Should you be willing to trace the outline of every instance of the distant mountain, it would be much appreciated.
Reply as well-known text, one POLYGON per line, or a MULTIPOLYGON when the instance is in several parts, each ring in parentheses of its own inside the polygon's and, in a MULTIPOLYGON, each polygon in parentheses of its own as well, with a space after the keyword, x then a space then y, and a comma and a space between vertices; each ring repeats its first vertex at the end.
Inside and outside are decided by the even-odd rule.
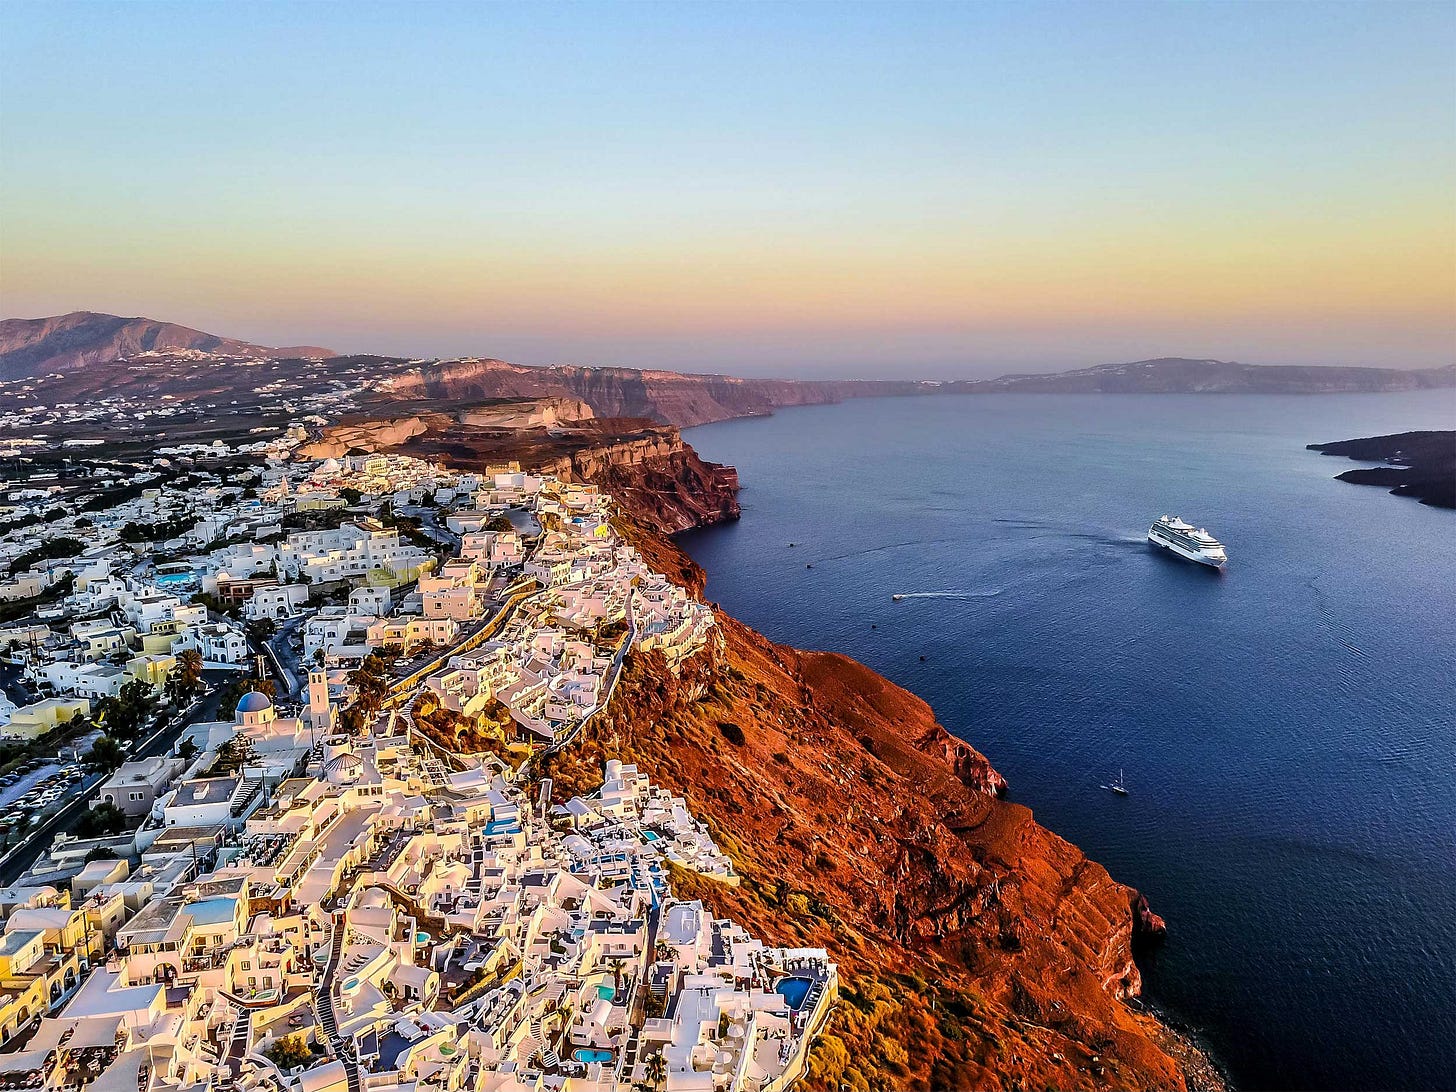
POLYGON ((945 394, 1049 393, 1219 393, 1306 394, 1397 391, 1456 387, 1456 366, 1419 370, 1321 366, 1265 366, 1213 360, 1166 358, 1100 366, 1055 374, 1006 375, 993 380, 788 380, 627 368, 566 365, 533 368, 488 358, 420 360, 366 356, 345 357, 317 347, 270 348, 149 319, 79 312, 53 318, 0 320, 0 380, 32 379, 27 395, 43 402, 83 403, 102 395, 144 400, 165 396, 196 409, 225 406, 232 412, 274 403, 291 404, 301 397, 328 395, 335 415, 349 402, 355 411, 398 414, 458 410, 493 399, 574 398, 584 401, 598 417, 646 418, 681 427, 738 417, 768 414, 784 407, 838 402, 849 398, 945 394))
POLYGON ((331 350, 308 346, 270 348, 219 336, 170 323, 140 317, 129 318, 90 312, 76 312, 48 318, 0 320, 0 379, 21 379, 68 371, 152 351, 192 350, 213 355, 256 359, 335 356, 331 350))
POLYGON ((1105 365, 1055 374, 1008 375, 992 380, 946 384, 949 389, 970 393, 995 392, 1045 393, 1230 393, 1297 394, 1379 392, 1456 387, 1456 365, 1427 369, 1403 370, 1366 367, 1279 365, 1257 365, 1205 359, 1160 358, 1127 363, 1105 365))

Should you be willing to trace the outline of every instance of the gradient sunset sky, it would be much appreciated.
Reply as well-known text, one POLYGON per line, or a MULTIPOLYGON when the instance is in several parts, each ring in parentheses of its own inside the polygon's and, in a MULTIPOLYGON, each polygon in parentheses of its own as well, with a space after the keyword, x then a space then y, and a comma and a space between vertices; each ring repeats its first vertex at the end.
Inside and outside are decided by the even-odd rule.
POLYGON ((1456 360, 1456 5, 1445 3, 693 4, 460 5, 45 3, 0 5, 0 309, 7 318, 92 310, 160 318, 250 340, 418 355, 489 354, 528 363, 604 363, 788 375, 983 375, 1171 355, 1277 362, 1429 366, 1456 360))

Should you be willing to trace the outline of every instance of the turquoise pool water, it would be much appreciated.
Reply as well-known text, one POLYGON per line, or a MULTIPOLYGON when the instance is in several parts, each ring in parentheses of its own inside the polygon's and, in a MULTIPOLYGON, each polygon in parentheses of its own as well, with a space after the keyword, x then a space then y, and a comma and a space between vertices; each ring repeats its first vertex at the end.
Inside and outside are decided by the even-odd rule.
POLYGON ((579 1048, 573 1051, 573 1058, 582 1063, 601 1062, 610 1062, 613 1056, 611 1051, 587 1048, 579 1048))
POLYGON ((615 986, 608 984, 605 984, 596 986, 599 998, 609 1000, 615 996, 615 986))
POLYGON ((805 999, 813 984, 811 979, 800 977, 791 977, 781 980, 775 987, 775 991, 785 998, 791 1009, 797 1011, 803 1004, 805 999))
POLYGON ((653 831, 649 830, 643 831, 643 836, 647 841, 652 842, 659 840, 660 835, 653 831))

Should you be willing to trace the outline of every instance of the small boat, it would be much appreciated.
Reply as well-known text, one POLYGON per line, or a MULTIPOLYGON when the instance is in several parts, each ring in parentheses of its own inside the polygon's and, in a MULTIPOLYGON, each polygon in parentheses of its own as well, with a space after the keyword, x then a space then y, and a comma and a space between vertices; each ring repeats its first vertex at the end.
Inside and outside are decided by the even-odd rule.
POLYGON ((1125 796, 1129 795, 1129 790, 1125 787, 1123 773, 1122 769, 1120 769, 1118 778, 1112 784, 1101 786, 1117 795, 1125 796))
POLYGON ((897 593, 892 595, 892 601, 898 602, 903 600, 904 596, 905 595, 897 593))

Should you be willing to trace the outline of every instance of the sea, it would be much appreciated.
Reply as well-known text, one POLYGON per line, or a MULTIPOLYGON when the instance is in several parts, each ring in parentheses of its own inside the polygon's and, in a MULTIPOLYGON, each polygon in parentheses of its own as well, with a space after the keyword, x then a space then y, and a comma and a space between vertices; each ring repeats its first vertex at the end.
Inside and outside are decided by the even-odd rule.
POLYGON ((985 753, 1039 820, 1145 894, 1170 927, 1165 945, 1142 961, 1148 1002, 1175 1024, 1194 1030, 1241 1088, 1392 1089, 1456 1087, 1456 513, 1333 479, 1359 464, 1305 450, 1307 443, 1456 425, 1456 392, 1377 395, 1000 395, 865 399, 692 428, 685 436, 705 458, 737 466, 743 487, 741 521, 683 535, 679 541, 708 572, 708 598, 778 642, 847 653, 929 701, 944 726, 985 753), (1207 528, 1228 547, 1223 573, 1172 558, 1146 543, 1148 524, 1167 513, 1207 528), (1121 775, 1130 791, 1124 798, 1103 788, 1121 775))

